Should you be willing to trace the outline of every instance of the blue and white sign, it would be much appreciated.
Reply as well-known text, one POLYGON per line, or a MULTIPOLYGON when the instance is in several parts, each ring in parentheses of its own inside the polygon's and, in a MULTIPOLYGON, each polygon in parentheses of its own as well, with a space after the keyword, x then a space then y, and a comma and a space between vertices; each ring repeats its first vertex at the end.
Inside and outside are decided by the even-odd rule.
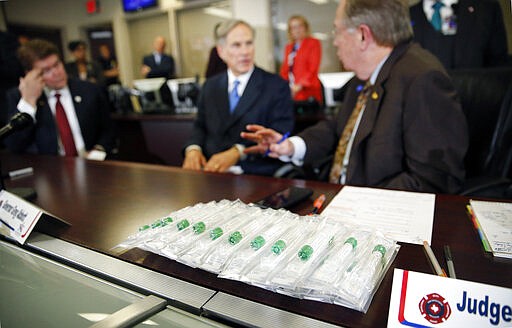
POLYGON ((26 201, 4 190, 0 190, 0 232, 13 238, 17 241, 22 244, 24 243, 35 226, 43 213, 41 209, 26 201))
POLYGON ((395 268, 388 319, 388 327, 512 327, 512 289, 478 283, 403 270, 395 268))

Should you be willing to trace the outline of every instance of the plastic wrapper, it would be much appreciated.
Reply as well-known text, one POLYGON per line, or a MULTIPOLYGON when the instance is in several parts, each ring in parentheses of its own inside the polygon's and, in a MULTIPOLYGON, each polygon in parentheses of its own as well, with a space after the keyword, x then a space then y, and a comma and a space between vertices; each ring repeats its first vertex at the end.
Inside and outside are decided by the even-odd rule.
POLYGON ((242 243, 241 247, 227 260, 223 270, 219 275, 219 277, 228 279, 239 280, 244 269, 248 268, 250 263, 256 259, 263 250, 267 250, 272 246, 271 242, 275 241, 291 227, 290 221, 297 218, 297 215, 283 210, 278 210, 266 209, 263 214, 263 220, 270 220, 271 224, 242 243))
POLYGON ((124 249, 137 247, 175 260, 190 266, 217 273, 220 278, 233 279, 295 297, 337 304, 361 311, 366 312, 375 292, 399 249, 395 241, 368 227, 331 220, 320 215, 312 216, 299 216, 285 210, 263 209, 238 201, 223 200, 218 202, 201 203, 181 209, 141 227, 138 232, 130 236, 117 247, 124 249))

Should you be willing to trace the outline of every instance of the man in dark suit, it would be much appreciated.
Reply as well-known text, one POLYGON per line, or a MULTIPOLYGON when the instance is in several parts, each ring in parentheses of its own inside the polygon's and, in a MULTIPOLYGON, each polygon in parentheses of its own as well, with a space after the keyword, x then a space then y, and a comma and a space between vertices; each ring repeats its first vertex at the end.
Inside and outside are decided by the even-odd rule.
POLYGON ((51 43, 44 40, 35 39, 28 42, 19 49, 18 56, 26 74, 21 80, 18 88, 10 90, 8 96, 8 110, 11 117, 20 112, 26 112, 34 118, 34 125, 12 134, 6 140, 6 145, 11 151, 53 155, 80 156, 92 159, 103 159, 113 149, 115 141, 113 125, 109 115, 110 109, 108 102, 99 86, 89 82, 68 78, 57 48, 51 43), (66 125, 63 129, 62 124, 66 125))
POLYGON ((506 63, 508 54, 506 33, 500 4, 494 0, 445 0, 441 1, 431 0, 423 0, 410 8, 411 22, 413 27, 415 40, 438 57, 447 69, 486 67, 493 66, 499 66, 506 63), (440 9, 441 24, 437 26, 432 21, 435 16, 433 6, 438 2, 440 9))
POLYGON ((261 126, 249 125, 242 136, 260 143, 246 152, 262 152, 270 150, 270 156, 293 161, 298 164, 308 163, 335 153, 329 176, 329 181, 342 184, 379 187, 426 192, 454 193, 458 191, 464 178, 463 160, 468 144, 467 125, 451 81, 441 64, 434 56, 416 44, 410 42, 412 35, 406 2, 399 0, 341 0, 336 13, 334 34, 337 53, 345 68, 355 71, 356 77, 352 80, 343 104, 335 120, 322 122, 279 144, 281 134, 261 126))
POLYGON ((161 36, 157 36, 154 41, 153 45, 154 49, 153 53, 144 57, 143 60, 143 65, 141 69, 141 72, 144 77, 147 78, 163 77, 167 79, 175 78, 175 64, 174 60, 171 56, 164 54, 166 43, 165 39, 161 36))
POLYGON ((217 31, 217 47, 219 54, 228 66, 228 70, 208 79, 202 88, 198 104, 198 114, 194 126, 193 135, 185 146, 185 156, 183 168, 216 172, 225 172, 236 164, 240 165, 244 173, 253 174, 272 175, 281 164, 277 160, 258 155, 245 156, 243 149, 251 143, 241 138, 240 133, 247 124, 265 124, 283 133, 292 131, 294 122, 291 94, 287 83, 277 75, 266 72, 254 65, 254 29, 244 21, 230 20, 222 24, 217 31))

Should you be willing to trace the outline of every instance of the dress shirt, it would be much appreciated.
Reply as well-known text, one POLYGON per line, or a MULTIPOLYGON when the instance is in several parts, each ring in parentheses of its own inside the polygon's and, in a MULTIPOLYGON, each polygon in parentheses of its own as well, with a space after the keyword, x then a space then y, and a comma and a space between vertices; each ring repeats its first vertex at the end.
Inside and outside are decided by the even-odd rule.
POLYGON ((162 56, 161 54, 157 52, 153 52, 153 54, 156 65, 160 65, 162 56))
MULTIPOLYGON (((280 156, 279 159, 286 162, 292 161, 295 165, 302 166, 304 157, 306 153, 307 149, 306 145, 303 139, 297 136, 294 136, 288 139, 291 141, 294 147, 294 153, 291 157, 289 156, 280 156)), ((343 161, 342 169, 340 177, 340 183, 344 185, 346 178, 346 169, 348 166, 350 155, 351 148, 357 132, 358 127, 364 112, 365 108, 363 107, 358 117, 353 131, 349 140, 343 161)), ((374 85, 380 71, 382 67, 390 55, 388 55, 380 62, 370 77, 370 83, 374 85)))
MULTIPOLYGON (((240 98, 241 98, 251 76, 254 70, 254 67, 246 73, 236 76, 233 73, 230 69, 227 70, 228 78, 228 97, 234 87, 234 81, 238 79, 239 83, 237 91, 240 98)), ((240 156, 240 160, 244 160, 247 158, 247 154, 244 154, 245 146, 241 144, 236 144, 232 145, 238 150, 240 156)), ((190 145, 185 149, 185 153, 192 150, 197 150, 202 151, 202 148, 198 145, 190 145)))
POLYGON ((241 98, 254 69, 253 67, 251 70, 246 73, 236 76, 233 73, 229 68, 227 72, 228 74, 228 97, 229 95, 233 89, 234 85, 234 81, 237 80, 239 81, 238 89, 237 89, 239 97, 240 98, 241 98))
MULTIPOLYGON (((50 90, 45 87, 44 91, 48 100, 48 104, 55 118, 55 112, 56 100, 55 93, 61 93, 60 101, 65 111, 68 122, 72 131, 74 141, 78 154, 81 155, 85 153, 85 144, 81 132, 77 116, 75 110, 72 97, 68 87, 58 90, 50 90)), ((17 107, 20 112, 24 112, 30 115, 36 123, 36 109, 22 98, 21 98, 17 106, 17 107)), ((63 156, 65 153, 62 145, 59 139, 59 154, 63 156)), ((75 99, 78 103, 80 100, 78 95, 75 99)))
MULTIPOLYGON (((456 34, 456 18, 454 15, 454 11, 452 6, 457 4, 459 0, 441 0, 444 5, 440 10, 441 17, 442 21, 442 34, 456 34), (451 19, 455 25, 447 24, 451 19)), ((423 8, 426 18, 431 21, 433 14, 434 10, 432 7, 436 0, 423 0, 423 8)))

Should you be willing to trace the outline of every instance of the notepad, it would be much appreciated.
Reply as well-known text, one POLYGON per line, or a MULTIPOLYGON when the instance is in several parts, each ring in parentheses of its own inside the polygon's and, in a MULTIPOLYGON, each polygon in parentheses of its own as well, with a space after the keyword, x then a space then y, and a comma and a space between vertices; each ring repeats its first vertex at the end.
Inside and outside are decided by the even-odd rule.
POLYGON ((493 255, 499 257, 512 258, 512 203, 481 201, 470 200, 470 204, 474 214, 483 231, 484 236, 487 240, 491 248, 493 255))

